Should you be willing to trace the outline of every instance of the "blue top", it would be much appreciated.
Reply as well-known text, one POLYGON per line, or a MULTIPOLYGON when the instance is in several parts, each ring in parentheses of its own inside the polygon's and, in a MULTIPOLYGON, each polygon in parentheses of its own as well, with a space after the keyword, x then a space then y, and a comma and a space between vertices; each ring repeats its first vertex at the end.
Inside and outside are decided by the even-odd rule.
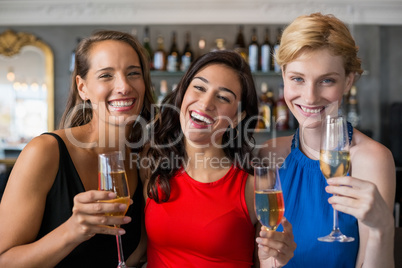
MULTIPOLYGON (((331 232, 333 224, 333 211, 332 207, 328 202, 328 198, 332 196, 325 191, 325 187, 328 185, 325 178, 320 171, 319 161, 310 159, 299 150, 299 133, 297 129, 292 141, 291 153, 289 154, 279 172, 283 191, 285 207, 285 216, 292 225, 294 237, 297 247, 294 253, 294 256, 285 267, 303 267, 316 268, 314 267, 338 268, 355 267, 359 245, 359 235, 357 219, 350 215, 339 212, 339 227, 342 233, 355 238, 354 242, 320 242, 316 238, 326 236, 331 232)), ((353 134, 353 130, 352 126, 348 124, 349 136, 350 141, 353 134)), ((283 227, 279 226, 277 231, 283 231, 283 227)))

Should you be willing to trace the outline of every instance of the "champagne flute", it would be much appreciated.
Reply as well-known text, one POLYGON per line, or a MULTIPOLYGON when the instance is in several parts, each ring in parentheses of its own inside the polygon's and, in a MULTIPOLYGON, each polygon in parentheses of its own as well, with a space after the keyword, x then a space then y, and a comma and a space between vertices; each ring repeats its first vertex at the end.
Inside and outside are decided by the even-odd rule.
MULTIPOLYGON (((263 165, 259 165, 254 167, 254 206, 257 218, 267 231, 275 231, 279 225, 284 214, 285 209, 282 190, 278 171, 278 167, 275 168, 263 165)), ((274 261, 275 266, 276 268, 276 259, 274 261)))
MULTIPOLYGON (((98 177, 98 190, 112 191, 116 193, 116 198, 109 200, 100 200, 100 202, 115 203, 127 204, 127 208, 124 212, 106 213, 107 216, 123 216, 126 214, 128 207, 130 203, 130 197, 125 169, 121 151, 116 151, 104 154, 99 154, 98 159, 99 172, 98 177)), ((126 268, 126 266, 123 253, 121 237, 120 235, 116 235, 117 246, 118 254, 118 268, 126 268)), ((115 225, 115 227, 120 227, 119 225, 115 225)))
MULTIPOLYGON (((320 169, 326 179, 333 177, 344 176, 348 173, 350 165, 349 144, 349 140, 346 121, 345 117, 338 115, 335 116, 327 115, 322 124, 320 156, 320 169)), ((319 241, 328 242, 353 242, 355 238, 346 236, 339 230, 338 211, 333 209, 333 227, 331 233, 326 236, 318 238, 319 241)))

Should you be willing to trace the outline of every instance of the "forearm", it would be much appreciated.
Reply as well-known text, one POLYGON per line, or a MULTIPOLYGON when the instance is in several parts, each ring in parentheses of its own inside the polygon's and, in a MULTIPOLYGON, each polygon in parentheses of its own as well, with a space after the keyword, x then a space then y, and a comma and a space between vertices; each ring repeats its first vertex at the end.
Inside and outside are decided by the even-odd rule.
POLYGON ((127 265, 130 266, 136 266, 143 261, 146 261, 146 256, 147 240, 146 233, 142 233, 140 241, 137 247, 134 251, 129 257, 126 262, 127 265))
POLYGON ((362 268, 373 268, 377 267, 392 268, 394 267, 394 228, 393 226, 385 229, 372 231, 371 229, 369 232, 368 239, 366 247, 362 268))
POLYGON ((0 267, 40 267, 53 267, 69 254, 80 242, 74 241, 67 232, 63 225, 62 225, 57 228, 42 238, 34 242, 13 247, 0 255, 0 267))

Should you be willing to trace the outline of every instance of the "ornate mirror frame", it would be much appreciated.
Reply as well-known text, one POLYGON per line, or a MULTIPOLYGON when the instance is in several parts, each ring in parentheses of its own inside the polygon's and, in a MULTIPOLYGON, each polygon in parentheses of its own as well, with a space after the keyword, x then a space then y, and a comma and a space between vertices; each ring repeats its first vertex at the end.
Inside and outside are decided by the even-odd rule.
POLYGON ((19 53, 24 46, 33 46, 38 48, 44 53, 45 59, 45 82, 47 89, 47 96, 48 114, 47 121, 48 131, 54 130, 54 56, 52 51, 48 45, 39 39, 35 36, 31 34, 22 32, 16 33, 11 30, 7 30, 0 35, 0 54, 1 54, 7 57, 10 57, 19 53))

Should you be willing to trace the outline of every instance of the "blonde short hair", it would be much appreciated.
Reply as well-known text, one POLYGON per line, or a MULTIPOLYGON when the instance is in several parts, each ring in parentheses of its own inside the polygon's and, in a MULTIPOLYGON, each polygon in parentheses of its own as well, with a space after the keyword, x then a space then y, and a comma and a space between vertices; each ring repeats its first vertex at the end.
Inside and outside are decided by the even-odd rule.
POLYGON ((364 71, 361 68, 361 60, 357 57, 358 49, 348 28, 343 22, 332 15, 324 15, 320 13, 314 13, 310 15, 304 15, 297 18, 289 25, 285 29, 282 34, 279 50, 274 57, 280 66, 285 67, 287 63, 292 61, 299 57, 302 52, 311 51, 322 49, 329 49, 334 56, 342 56, 344 63, 345 73, 348 74, 352 72, 359 75, 364 71))

